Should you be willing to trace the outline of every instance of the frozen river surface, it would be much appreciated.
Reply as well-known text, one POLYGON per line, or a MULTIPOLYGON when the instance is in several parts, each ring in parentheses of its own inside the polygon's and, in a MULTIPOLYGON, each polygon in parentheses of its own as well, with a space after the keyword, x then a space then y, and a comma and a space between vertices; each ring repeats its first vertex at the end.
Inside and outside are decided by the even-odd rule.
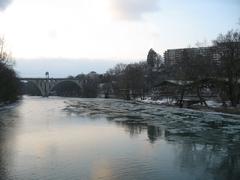
POLYGON ((211 113, 153 105, 118 100, 63 98, 56 98, 25 97, 20 102, 12 106, 0 109, 0 180, 93 180, 97 179, 106 180, 181 180, 220 180, 224 179, 235 180, 240 180, 240 116, 215 113, 211 113))

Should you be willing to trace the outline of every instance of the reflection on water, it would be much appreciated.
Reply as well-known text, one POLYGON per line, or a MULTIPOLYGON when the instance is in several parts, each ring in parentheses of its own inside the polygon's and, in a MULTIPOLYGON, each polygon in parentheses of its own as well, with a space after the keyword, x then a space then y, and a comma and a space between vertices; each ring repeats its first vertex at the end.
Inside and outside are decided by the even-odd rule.
POLYGON ((22 102, 12 107, 0 110, 0 179, 24 180, 29 179, 102 179, 106 180, 131 179, 230 179, 240 179, 240 127, 239 116, 208 113, 156 106, 118 100, 59 98, 35 98, 25 97, 22 102))
POLYGON ((139 123, 138 124, 126 122, 123 121, 119 122, 117 120, 116 124, 121 126, 126 130, 124 131, 128 132, 131 137, 136 136, 146 131, 149 142, 153 144, 156 140, 162 137, 162 138, 166 137, 164 135, 164 130, 158 127, 157 127, 150 125, 143 124, 139 123))

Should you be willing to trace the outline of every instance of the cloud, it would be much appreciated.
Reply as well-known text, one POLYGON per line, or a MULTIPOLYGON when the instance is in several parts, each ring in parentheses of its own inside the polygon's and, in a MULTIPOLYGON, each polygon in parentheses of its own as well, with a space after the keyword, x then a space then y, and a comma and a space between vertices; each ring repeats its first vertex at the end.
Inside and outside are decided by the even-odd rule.
POLYGON ((13 1, 11 0, 0 0, 0 11, 2 11, 6 9, 8 5, 13 1))
POLYGON ((151 13, 155 12, 159 10, 159 0, 111 0, 113 6, 114 12, 117 16, 118 17, 124 19, 137 20, 141 19, 143 14, 147 13, 151 13))

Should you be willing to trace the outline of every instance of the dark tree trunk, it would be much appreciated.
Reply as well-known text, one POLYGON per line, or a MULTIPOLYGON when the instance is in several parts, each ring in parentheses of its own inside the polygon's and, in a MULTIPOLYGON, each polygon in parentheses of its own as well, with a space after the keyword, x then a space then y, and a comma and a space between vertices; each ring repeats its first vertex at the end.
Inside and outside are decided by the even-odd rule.
POLYGON ((197 95, 199 98, 201 105, 204 104, 207 108, 208 106, 205 100, 202 96, 201 94, 201 90, 200 89, 202 88, 198 87, 197 88, 197 95))
POLYGON ((229 82, 229 100, 231 101, 231 105, 234 107, 236 107, 238 103, 238 96, 236 90, 237 92, 237 89, 232 82, 229 82))
POLYGON ((179 107, 182 108, 183 106, 183 101, 185 90, 185 88, 182 88, 181 90, 181 94, 179 102, 179 107))

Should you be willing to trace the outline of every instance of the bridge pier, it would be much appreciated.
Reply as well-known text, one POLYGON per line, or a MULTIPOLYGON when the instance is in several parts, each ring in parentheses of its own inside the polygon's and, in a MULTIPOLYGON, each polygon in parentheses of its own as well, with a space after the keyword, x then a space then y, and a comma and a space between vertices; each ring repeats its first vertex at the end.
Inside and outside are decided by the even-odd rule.
POLYGON ((38 88, 39 89, 42 96, 43 97, 48 97, 49 93, 48 83, 47 83, 46 79, 42 79, 44 80, 34 80, 36 81, 33 80, 29 81, 35 84, 38 88))

